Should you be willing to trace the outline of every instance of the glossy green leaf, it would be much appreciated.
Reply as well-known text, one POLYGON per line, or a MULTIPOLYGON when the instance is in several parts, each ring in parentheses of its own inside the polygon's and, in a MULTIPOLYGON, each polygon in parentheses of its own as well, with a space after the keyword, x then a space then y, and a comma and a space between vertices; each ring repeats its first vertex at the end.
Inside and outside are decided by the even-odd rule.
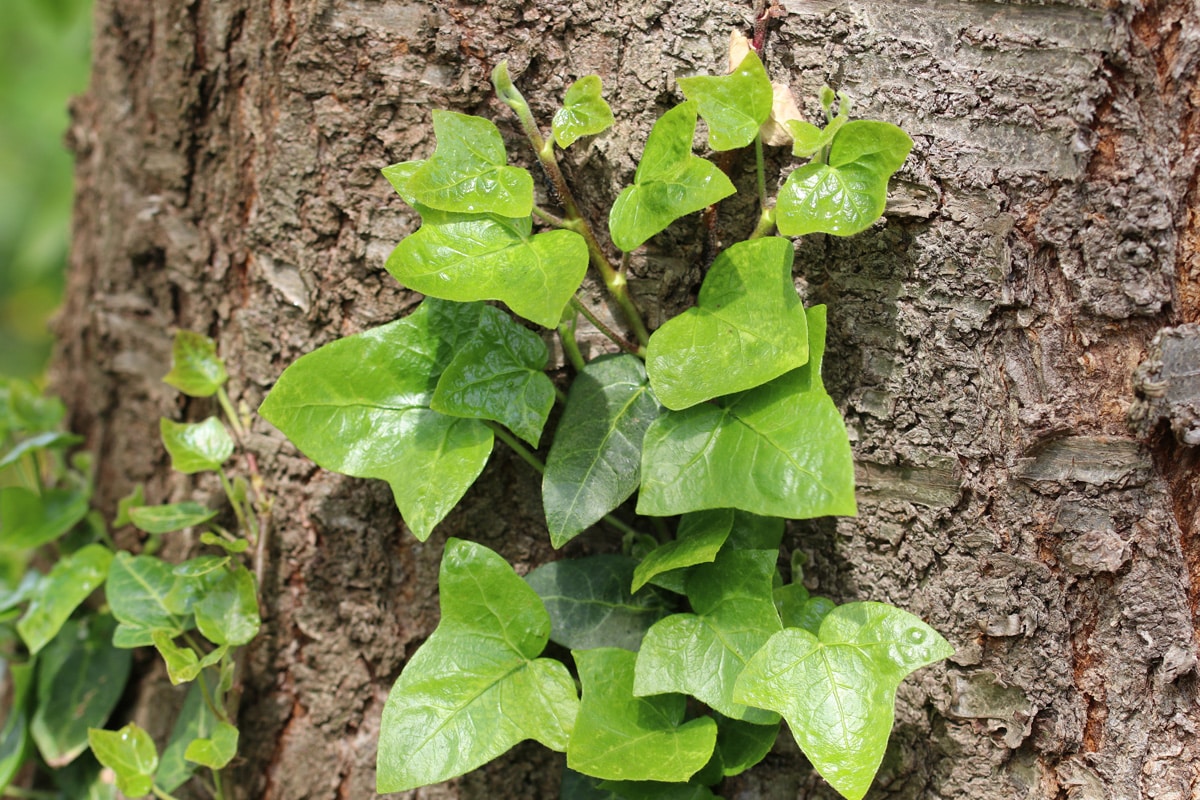
POLYGON ((699 76, 679 79, 678 83, 685 96, 696 103, 700 116, 704 118, 708 126, 708 143, 713 150, 722 151, 744 147, 752 143, 760 128, 770 115, 773 102, 773 87, 758 55, 751 50, 732 73, 722 76, 699 76))
POLYGON ((825 331, 824 306, 808 310, 810 363, 763 386, 682 411, 664 413, 649 427, 644 442, 638 513, 665 516, 708 508, 733 507, 761 515, 797 519, 829 515, 855 515, 852 455, 842 419, 819 378, 825 331))
POLYGON ((286 434, 300 450, 324 468, 359 477, 387 480, 405 521, 418 539, 425 540, 481 473, 493 446, 493 432, 482 421, 449 417, 428 408, 438 379, 458 348, 475 334, 482 307, 426 299, 413 314, 396 322, 328 344, 298 360, 285 371, 261 407, 260 414, 286 434))
POLYGON ((483 546, 451 538, 447 541, 440 574, 441 622, 410 660, 388 696, 381 723, 377 770, 378 792, 397 792, 445 780, 480 766, 525 739, 535 739, 553 750, 565 750, 578 708, 574 682, 561 662, 539 657, 550 633, 550 619, 540 599, 500 556, 483 546))
POLYGON ((48 431, 36 435, 22 441, 6 453, 0 460, 0 470, 12 465, 26 455, 46 450, 61 449, 83 442, 83 438, 77 435, 54 431, 48 431))
POLYGON ((441 376, 431 401, 431 407, 436 411, 450 416, 493 420, 504 425, 536 448, 555 399, 555 386, 544 373, 548 358, 547 346, 537 335, 513 321, 508 315, 497 309, 485 306, 481 310, 476 337, 460 348, 441 376))
POLYGON ((34 682, 34 661, 24 664, 8 664, 8 690, 6 715, 0 731, 0 795, 12 781, 26 760, 29 749, 29 700, 34 682))
POLYGON ((93 728, 88 730, 87 735, 92 751, 100 763, 114 772, 118 789, 128 798, 142 797, 151 793, 155 771, 158 767, 158 754, 152 737, 133 721, 117 731, 104 730, 93 728))
POLYGON ((866 793, 882 760, 893 723, 895 692, 902 679, 916 669, 953 655, 953 649, 941 636, 915 616, 885 604, 863 602, 839 606, 823 619, 819 637, 803 629, 789 628, 775 634, 751 660, 738 679, 734 696, 737 701, 778 711, 785 717, 797 742, 819 773, 848 800, 858 800, 866 793))
POLYGON ((721 253, 714 262, 700 290, 697 305, 665 323, 649 339, 646 367, 654 392, 665 407, 675 410, 685 409, 712 398, 754 388, 803 365, 808 359, 808 334, 805 314, 792 281, 793 244, 782 237, 766 237, 736 244, 721 253))
POLYGON ((633 692, 639 696, 677 692, 691 695, 727 717, 759 724, 775 723, 778 715, 733 701, 733 685, 748 660, 775 633, 783 629, 773 602, 772 585, 776 556, 775 551, 730 551, 722 552, 713 563, 700 565, 691 570, 686 581, 687 596, 695 613, 673 615, 654 624, 647 633, 638 654, 633 692))
POLYGON ((784 626, 788 628, 802 628, 816 635, 824 618, 836 607, 832 600, 824 597, 810 596, 807 590, 800 584, 793 583, 774 589, 775 603, 784 626))
POLYGON ((54 638, 75 609, 97 588, 104 583, 113 554, 105 545, 92 544, 61 558, 41 581, 25 614, 17 624, 17 629, 30 652, 35 654, 54 638))
POLYGON ((551 562, 535 569, 525 579, 543 601, 551 619, 551 640, 568 648, 581 650, 599 647, 619 647, 631 650, 637 649, 646 630, 658 620, 670 613, 669 602, 662 594, 652 589, 631 594, 630 583, 637 560, 617 555, 599 555, 551 562))
POLYGON ((163 604, 170 613, 179 617, 186 617, 192 614, 196 603, 208 594, 216 585, 224 580, 228 571, 222 568, 232 560, 230 556, 220 556, 210 555, 192 559, 174 567, 171 571, 174 578, 174 583, 163 599, 163 604))
POLYGON ((88 513, 88 495, 82 491, 61 489, 50 489, 41 494, 19 487, 11 486, 0 489, 0 546, 16 550, 33 549, 56 539, 67 532, 88 513))
POLYGON ((692 144, 697 117, 696 104, 687 101, 665 113, 655 124, 650 134, 635 176, 634 185, 623 190, 610 210, 609 227, 614 244, 623 251, 631 251, 684 215, 700 210, 734 193, 736 188, 717 166, 692 154, 692 144))
POLYGON ((641 360, 629 355, 599 357, 585 366, 573 383, 547 459, 543 485, 543 502, 552 543, 557 549, 595 523, 626 500, 636 490, 640 480, 641 447, 645 431, 661 410, 650 388, 641 360))
POLYGON ((913 144, 911 138, 896 126, 881 121, 850 121, 837 130, 830 147, 828 163, 811 163, 792 171, 778 195, 776 222, 781 235, 794 236, 817 232, 848 236, 866 229, 882 214, 885 206, 888 179, 903 163, 913 144))
POLYGON ((232 455, 234 443, 223 423, 216 417, 210 417, 200 423, 178 423, 165 418, 160 419, 160 431, 163 442, 171 458, 173 469, 184 474, 191 474, 203 471, 216 471, 232 455))
POLYGON ((227 765, 236 754, 239 737, 239 733, 237 728, 227 723, 218 721, 215 726, 210 737, 193 740, 187 747, 184 755, 185 759, 213 769, 220 769, 227 765))
POLYGON ((130 508, 127 512, 130 521, 142 531, 153 534, 163 534, 178 531, 201 524, 215 518, 218 512, 193 501, 186 501, 180 503, 156 506, 145 506, 130 508))
POLYGON ((382 173, 400 196, 412 207, 417 205, 416 197, 406 188, 411 177, 427 162, 420 160, 403 162, 391 165, 382 169, 382 173))
POLYGON ((445 211, 461 213, 492 213, 505 217, 526 217, 531 213, 533 198, 533 179, 525 169, 506 166, 506 154, 503 140, 497 128, 490 120, 443 110, 433 110, 433 125, 437 143, 434 155, 413 172, 404 187, 417 203, 445 211))
POLYGON ((553 136, 558 146, 565 149, 581 137, 600 133, 610 128, 614 121, 613 111, 602 96, 602 81, 597 75, 589 75, 577 80, 568 87, 562 107, 555 112, 552 121, 553 136))
POLYGON ((254 575, 242 566, 224 573, 219 581, 215 581, 195 603, 192 610, 195 616, 196 625, 200 632, 213 643, 235 647, 249 642, 257 635, 261 624, 254 575))
POLYGON ((632 588, 635 592, 660 574, 698 564, 712 562, 728 537, 733 526, 734 514, 733 509, 714 509, 686 514, 680 520, 675 539, 661 545, 644 557, 634 570, 632 588))
POLYGON ((120 624, 113 644, 123 648, 152 645, 154 631, 164 631, 173 636, 183 632, 187 620, 171 612, 167 599, 176 581, 170 564, 151 556, 133 556, 127 552, 122 551, 117 553, 110 566, 105 590, 113 615, 120 624))
POLYGON ((172 350, 173 360, 172 369, 162 380, 187 395, 195 397, 207 397, 213 395, 228 379, 223 360, 217 354, 216 344, 209 337, 188 330, 181 330, 176 333, 172 350))
POLYGON ((399 243, 385 265, 392 275, 409 288, 437 298, 457 301, 498 300, 506 303, 513 312, 546 328, 556 328, 564 309, 584 278, 589 258, 585 239, 574 231, 558 230, 532 235, 531 218, 511 219, 488 214, 448 214, 422 209, 422 228, 399 243))
POLYGON ((189 690, 179 715, 173 727, 167 744, 160 759, 160 765, 155 778, 155 784, 164 791, 170 793, 186 782, 196 770, 196 763, 185 760, 184 753, 193 740, 211 737, 219 722, 204 700, 202 686, 198 683, 193 683, 189 690))
POLYGON ((793 119, 784 120, 784 125, 793 139, 793 156, 805 158, 811 157, 832 141, 832 133, 806 121, 793 119))
POLYGON ((720 757, 723 776, 737 775, 762 761, 772 748, 778 736, 781 725, 780 721, 765 725, 750 723, 718 715, 716 718, 718 730, 716 750, 720 757))
POLYGON ((129 515, 130 509, 145 506, 144 487, 143 483, 137 483, 129 495, 118 500, 117 513, 112 522, 113 528, 119 528, 133 523, 129 515))
POLYGON ((620 648, 600 648, 573 652, 582 686, 581 707, 567 751, 568 767, 582 773, 607 780, 686 781, 708 762, 716 742, 716 725, 711 717, 702 717, 685 722, 686 698, 681 695, 633 697, 635 654, 620 648))

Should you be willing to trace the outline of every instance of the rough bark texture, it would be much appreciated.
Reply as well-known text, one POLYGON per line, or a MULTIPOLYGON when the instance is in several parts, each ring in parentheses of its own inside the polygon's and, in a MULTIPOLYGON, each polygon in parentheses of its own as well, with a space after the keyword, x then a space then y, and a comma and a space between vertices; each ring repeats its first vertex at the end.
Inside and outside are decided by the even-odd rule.
MULTIPOLYGON (((945 0, 789 0, 764 53, 770 73, 810 98, 824 81, 851 93, 860 114, 897 122, 917 143, 895 186, 886 222, 850 241, 814 236, 798 244, 797 271, 811 299, 832 309, 827 381, 846 414, 859 466, 861 516, 795 527, 786 543, 811 555, 810 584, 837 600, 887 600, 926 618, 958 648, 952 661, 920 672, 901 689, 893 741, 874 792, 902 798, 1194 798, 1200 790, 1196 625, 1200 600, 1200 494, 1196 454, 1167 430, 1139 441, 1126 424, 1133 372, 1160 327, 1200 320, 1199 90, 1200 13, 1190 0, 1015 3, 945 0)), ((436 2, 361 0, 98 0, 93 87, 75 106, 79 180, 75 251, 57 369, 75 424, 99 455, 98 498, 108 509, 139 480, 152 500, 215 492, 170 473, 158 441, 156 417, 197 418, 213 410, 162 386, 175 326, 214 335, 230 365, 234 398, 254 408, 286 364, 329 340, 397 318, 416 303, 382 269, 389 250, 417 223, 377 170, 432 151, 431 107, 492 115, 521 152, 513 120, 491 97, 486 73, 504 55, 544 121, 570 79, 599 72, 618 116, 615 129, 566 159, 580 196, 601 218, 631 171, 653 118, 679 99, 674 77, 721 67, 730 28, 751 29, 751 5, 677 0, 436 2)), ((436 569, 445 535, 464 536, 496 548, 521 570, 550 558, 535 476, 500 446, 482 480, 426 545, 404 531, 385 485, 323 473, 260 420, 250 441, 278 501, 264 634, 254 643, 244 704, 240 796, 285 800, 372 797, 374 746, 383 700, 404 661, 436 624, 436 569)), ((705 256, 695 218, 677 224, 634 261, 637 296, 654 324, 694 295, 705 256)), ((556 797, 561 758, 526 744, 479 773, 413 794, 423 798, 556 797)), ((764 767, 725 784, 726 798, 833 797, 785 735, 764 767)), ((163 682, 151 671, 130 701, 145 724, 165 730, 163 682)), ((726 243, 750 230, 754 215, 736 203, 722 210, 716 237, 726 243)), ((750 163, 739 163, 733 175, 750 190, 750 163)), ((580 547, 611 547, 601 532, 580 547)))

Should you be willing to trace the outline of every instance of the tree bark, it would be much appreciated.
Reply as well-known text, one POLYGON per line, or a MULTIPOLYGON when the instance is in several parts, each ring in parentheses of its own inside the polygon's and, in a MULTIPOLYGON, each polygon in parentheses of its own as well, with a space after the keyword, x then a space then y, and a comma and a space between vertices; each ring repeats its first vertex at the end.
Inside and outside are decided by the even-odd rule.
MULTIPOLYGON (((958 648, 952 660, 917 673, 901 687, 892 742, 873 793, 901 798, 1192 798, 1200 796, 1196 625, 1200 603, 1200 458, 1162 425, 1140 440, 1127 425, 1132 375, 1159 328, 1200 320, 1200 89, 1200 12, 1190 0, 1070 0, 1049 4, 944 0, 786 0, 786 14, 772 22, 763 56, 770 74, 810 99, 824 81, 852 95, 857 115, 897 122, 917 143, 894 185, 886 221, 850 240, 812 235, 798 244, 797 273, 810 301, 830 304, 828 384, 846 417, 858 465, 860 517, 793 526, 784 544, 809 554, 808 584, 838 601, 889 601, 923 617, 958 648)), ((378 173, 382 166, 432 152, 431 108, 447 108, 497 119, 515 160, 528 164, 513 117, 492 98, 487 72, 503 56, 544 123, 571 79, 598 72, 618 118, 614 130, 566 157, 565 169, 597 222, 631 174, 652 120, 680 99, 674 77, 723 69, 728 32, 753 28, 752 5, 691 0, 494 2, 389 0, 97 0, 93 85, 75 104, 72 137, 79 159, 74 251, 55 374, 75 426, 98 456, 97 499, 106 510, 141 480, 151 501, 218 494, 218 487, 171 473, 157 434, 157 416, 199 419, 215 410, 161 385, 175 327, 213 335, 229 365, 233 398, 254 409, 287 363, 326 342, 404 315, 417 301, 382 270, 387 254, 418 222, 378 173)), ((261 419, 248 441, 276 501, 262 634, 252 645, 243 704, 238 796, 287 800, 373 797, 375 744, 383 701, 404 662, 437 623, 436 572, 445 536, 458 535, 494 547, 521 571, 551 559, 535 474, 501 447, 462 504, 424 545, 405 531, 385 485, 319 471, 261 419)), ((697 218, 685 219, 633 257, 634 293, 654 326, 694 297, 709 249, 697 218)), ((562 758, 527 743, 478 773, 410 795, 423 798, 556 797, 562 758)), ((833 798, 785 734, 764 766, 725 783, 726 798, 833 798)), ((131 712, 154 731, 166 731, 173 692, 149 665, 131 698, 131 712)), ((721 247, 747 234, 756 221, 747 204, 722 207, 713 239, 721 247)), ((753 162, 733 163, 734 180, 753 197, 753 162)), ((602 531, 581 539, 569 552, 613 547, 602 531)))

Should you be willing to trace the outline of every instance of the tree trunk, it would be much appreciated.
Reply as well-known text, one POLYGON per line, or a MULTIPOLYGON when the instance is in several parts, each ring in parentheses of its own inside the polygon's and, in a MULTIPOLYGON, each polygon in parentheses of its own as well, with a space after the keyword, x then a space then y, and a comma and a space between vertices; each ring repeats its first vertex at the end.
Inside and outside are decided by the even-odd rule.
MULTIPOLYGON (((917 673, 900 690, 895 731, 874 795, 904 798, 1198 798, 1200 785, 1195 622, 1200 601, 1200 486, 1195 449, 1178 443, 1164 423, 1143 441, 1127 425, 1133 374, 1159 328, 1200 319, 1200 92, 1200 12, 1191 0, 1066 0, 1051 4, 940 0, 787 0, 786 14, 771 23, 764 58, 770 73, 809 101, 824 81, 854 96, 857 115, 897 122, 917 143, 893 190, 886 221, 850 240, 812 235, 798 244, 797 267, 809 299, 831 307, 827 383, 846 416, 858 462, 860 517, 793 526, 784 544, 809 554, 808 583, 838 601, 889 601, 925 618, 958 648, 952 660, 917 673)), ((418 224, 378 169, 432 151, 431 108, 447 108, 496 118, 516 159, 526 159, 513 117, 491 97, 488 71, 503 56, 544 123, 571 79, 598 72, 618 117, 614 130, 566 158, 566 171, 598 222, 631 172, 653 119, 680 99, 675 76, 723 70, 729 31, 752 29, 752 6, 694 0, 494 2, 393 0, 97 0, 94 82, 76 105, 72 136, 79 158, 73 270, 59 327, 58 384, 98 460, 97 497, 106 510, 141 480, 151 501, 218 494, 218 487, 171 473, 156 430, 159 415, 198 420, 214 410, 161 384, 176 326, 213 335, 229 365, 233 398, 254 409, 287 363, 333 339, 398 318, 418 301, 382 270, 391 247, 418 224)), ((319 471, 261 419, 249 441, 276 501, 263 633, 253 644, 243 704, 238 796, 287 800, 373 797, 375 744, 383 701, 406 659, 437 624, 436 568, 448 534, 484 542, 522 571, 554 557, 541 516, 538 477, 502 446, 462 504, 424 545, 404 530, 386 485, 319 471)), ((635 295, 654 325, 695 295, 706 255, 695 216, 676 224, 633 261, 635 295)), ((411 795, 427 798, 556 797, 562 758, 528 743, 478 773, 411 795)), ((725 783, 726 798, 833 798, 785 734, 762 767, 725 783)), ((155 732, 167 730, 171 689, 150 665, 131 698, 132 712, 155 732)), ((718 245, 743 237, 756 220, 734 202, 718 218, 718 245)), ((742 161, 733 176, 753 196, 753 162, 742 161)), ((571 550, 614 546, 597 532, 571 550)))

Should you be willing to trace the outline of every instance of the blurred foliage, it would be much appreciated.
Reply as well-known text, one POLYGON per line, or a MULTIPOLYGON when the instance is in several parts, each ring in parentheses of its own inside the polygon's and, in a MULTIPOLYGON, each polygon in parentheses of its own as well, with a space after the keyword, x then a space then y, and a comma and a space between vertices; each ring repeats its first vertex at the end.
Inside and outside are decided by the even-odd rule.
POLYGON ((0 374, 30 377, 42 371, 52 343, 46 327, 47 319, 60 302, 70 231, 70 217, 73 191, 72 158, 62 141, 68 125, 68 99, 86 87, 90 63, 91 0, 0 0, 0 171, 0 374))

